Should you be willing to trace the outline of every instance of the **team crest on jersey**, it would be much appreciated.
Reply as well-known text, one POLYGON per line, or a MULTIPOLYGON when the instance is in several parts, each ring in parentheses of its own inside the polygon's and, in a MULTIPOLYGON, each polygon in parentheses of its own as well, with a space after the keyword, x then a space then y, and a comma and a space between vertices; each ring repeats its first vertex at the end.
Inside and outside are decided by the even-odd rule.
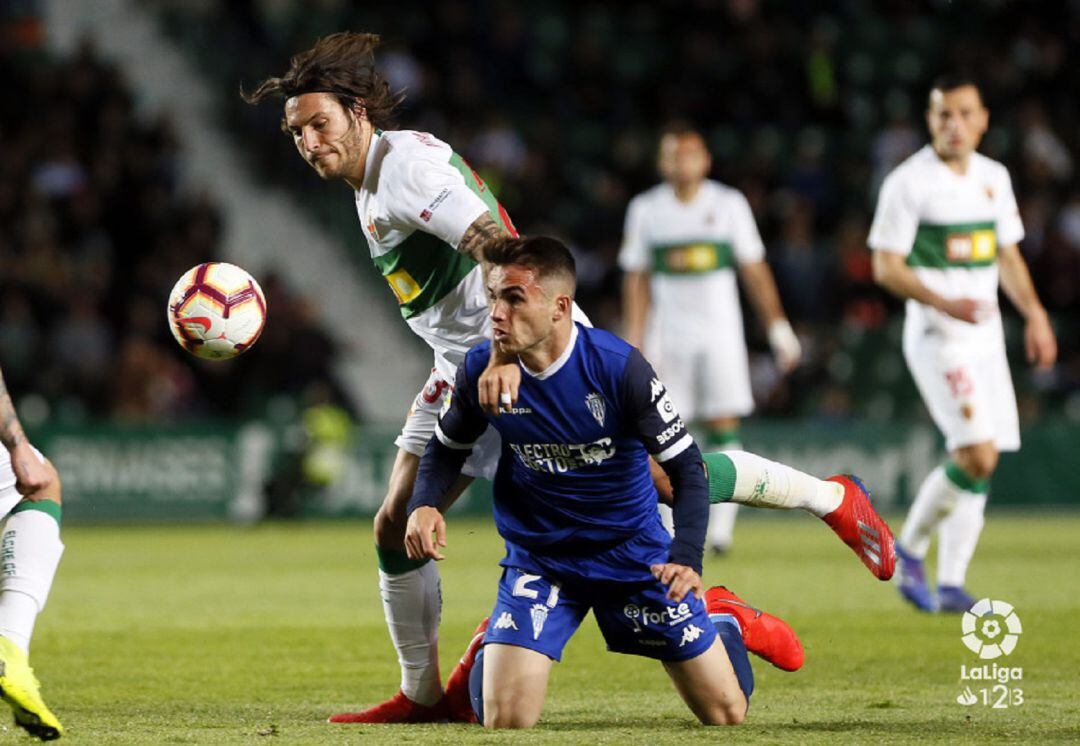
POLYGON ((599 393, 593 392, 586 397, 585 402, 591 414, 598 423, 602 426, 604 425, 606 411, 604 399, 599 393))

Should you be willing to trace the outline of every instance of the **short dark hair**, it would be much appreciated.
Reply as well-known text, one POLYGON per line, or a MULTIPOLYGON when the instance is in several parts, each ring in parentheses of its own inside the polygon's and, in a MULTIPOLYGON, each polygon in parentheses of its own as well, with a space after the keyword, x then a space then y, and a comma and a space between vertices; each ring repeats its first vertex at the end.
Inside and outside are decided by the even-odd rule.
POLYGON ((965 86, 971 86, 975 88, 979 94, 980 100, 983 100, 982 88, 978 79, 973 75, 966 71, 955 71, 942 74, 935 78, 932 83, 928 95, 928 102, 930 97, 935 90, 945 93, 965 86))
POLYGON ((369 121, 379 129, 391 129, 394 125, 394 114, 404 99, 403 92, 393 92, 387 80, 374 68, 374 51, 380 43, 380 37, 375 34, 351 32, 338 32, 318 39, 313 47, 292 57, 289 68, 283 76, 266 78, 252 93, 245 92, 241 86, 241 96, 247 103, 256 104, 269 97, 288 99, 305 93, 322 92, 333 94, 345 109, 351 109, 358 104, 363 106, 369 121))
POLYGON ((548 277, 556 277, 568 282, 571 289, 571 296, 576 286, 576 263, 569 249, 558 239, 546 236, 533 237, 505 237, 497 239, 487 244, 483 251, 485 261, 495 266, 522 265, 534 270, 541 280, 548 277))

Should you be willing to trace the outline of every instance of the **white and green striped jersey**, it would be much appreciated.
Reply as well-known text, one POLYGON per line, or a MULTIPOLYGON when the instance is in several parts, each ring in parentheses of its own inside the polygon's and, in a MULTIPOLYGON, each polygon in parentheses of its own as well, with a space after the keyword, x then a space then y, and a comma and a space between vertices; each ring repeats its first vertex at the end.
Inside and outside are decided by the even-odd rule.
POLYGON ((634 197, 628 206, 619 263, 623 271, 649 271, 651 293, 650 326, 661 330, 700 331, 715 334, 734 327, 741 333, 742 320, 734 268, 764 259, 764 248, 748 202, 740 191, 715 181, 705 180, 690 203, 680 202, 670 184, 660 184, 634 197))
POLYGON ((356 207, 373 262, 389 285, 407 324, 434 350, 436 367, 447 381, 453 381, 455 372, 466 351, 489 336, 490 323, 480 267, 472 258, 456 250, 464 233, 475 220, 486 212, 510 233, 515 233, 508 216, 477 174, 448 145, 430 134, 405 130, 374 133, 367 158, 363 185, 355 194, 356 207))
MULTIPOLYGON (((926 145, 899 165, 883 182, 868 240, 870 249, 906 254, 908 264, 926 287, 946 298, 970 298, 996 305, 998 296, 998 247, 1019 243, 1025 234, 1008 172, 1004 165, 977 153, 972 154, 966 174, 959 175, 947 166, 930 146, 926 145)), ((959 332, 987 324, 1000 328, 996 314, 990 314, 979 326, 949 319, 933 309, 909 299, 907 306, 908 319, 959 332)))

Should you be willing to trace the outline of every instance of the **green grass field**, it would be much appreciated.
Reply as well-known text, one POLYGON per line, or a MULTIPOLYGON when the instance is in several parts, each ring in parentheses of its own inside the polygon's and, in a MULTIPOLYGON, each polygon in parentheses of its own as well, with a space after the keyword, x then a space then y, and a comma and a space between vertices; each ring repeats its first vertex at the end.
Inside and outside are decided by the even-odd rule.
MULTIPOLYGON (((655 662, 605 652, 593 621, 587 620, 556 668, 541 726, 529 733, 489 733, 475 726, 334 726, 323 721, 331 713, 375 703, 396 690, 399 675, 378 602, 370 526, 365 522, 223 527, 73 527, 65 531, 67 551, 48 607, 39 622, 32 658, 49 702, 68 728, 67 740, 82 743, 442 743, 479 742, 680 744, 722 738, 745 742, 911 742, 1062 741, 1080 738, 1080 646, 1077 641, 1080 514, 991 515, 969 581, 974 591, 1014 603, 1025 630, 1007 665, 1023 667, 1023 705, 1003 710, 958 704, 960 666, 979 660, 961 644, 959 617, 919 615, 901 604, 892 586, 874 580, 822 524, 802 514, 750 516, 744 511, 733 556, 706 564, 706 581, 726 583, 751 601, 787 618, 800 633, 808 653, 804 670, 787 675, 754 658, 757 687, 746 724, 722 732, 698 727, 655 662)), ((451 517, 448 558, 442 565, 444 600, 441 653, 444 678, 493 600, 501 546, 489 522, 451 517)), ((10 725, 0 733, 0 742, 29 741, 10 725)))

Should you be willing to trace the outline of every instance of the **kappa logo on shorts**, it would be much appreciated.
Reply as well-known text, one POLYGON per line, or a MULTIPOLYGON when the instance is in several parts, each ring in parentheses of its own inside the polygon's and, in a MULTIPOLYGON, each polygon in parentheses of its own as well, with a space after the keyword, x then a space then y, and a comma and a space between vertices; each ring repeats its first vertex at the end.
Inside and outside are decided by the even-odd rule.
POLYGON ((494 629, 512 629, 516 631, 519 629, 513 617, 510 612, 503 611, 494 624, 494 629))
POLYGON ((687 643, 691 643, 700 638, 703 633, 703 630, 695 625, 691 624, 683 629, 683 634, 679 646, 680 648, 684 647, 687 643))

